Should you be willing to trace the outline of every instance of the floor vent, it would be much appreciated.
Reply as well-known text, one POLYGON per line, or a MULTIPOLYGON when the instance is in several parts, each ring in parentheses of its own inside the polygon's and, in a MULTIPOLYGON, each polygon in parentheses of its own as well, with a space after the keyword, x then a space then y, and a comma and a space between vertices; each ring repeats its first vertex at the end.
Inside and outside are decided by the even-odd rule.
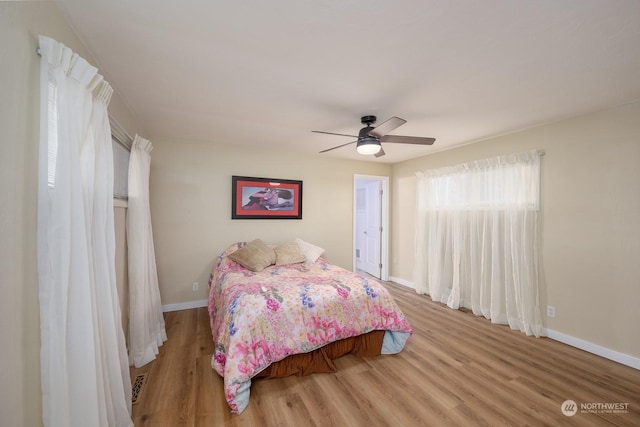
POLYGON ((144 374, 137 375, 135 379, 134 383, 132 387, 132 404, 137 404, 141 399, 143 391, 144 386, 146 382, 147 373, 142 373, 144 374))

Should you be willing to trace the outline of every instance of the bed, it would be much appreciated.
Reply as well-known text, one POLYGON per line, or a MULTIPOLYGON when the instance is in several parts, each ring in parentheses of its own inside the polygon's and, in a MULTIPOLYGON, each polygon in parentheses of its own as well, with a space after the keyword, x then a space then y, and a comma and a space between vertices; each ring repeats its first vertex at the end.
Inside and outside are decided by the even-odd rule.
POLYGON ((335 372, 334 360, 349 353, 364 357, 401 352, 412 332, 411 326, 386 289, 379 283, 326 262, 321 256, 310 254, 308 248, 318 248, 299 239, 279 247, 265 244, 258 240, 233 244, 221 254, 214 265, 209 282, 209 310, 214 349, 211 363, 216 372, 224 378, 225 397, 233 413, 240 413, 248 406, 252 377, 276 377, 324 372, 335 372), (257 241, 264 258, 256 268, 239 255, 254 247, 257 241))

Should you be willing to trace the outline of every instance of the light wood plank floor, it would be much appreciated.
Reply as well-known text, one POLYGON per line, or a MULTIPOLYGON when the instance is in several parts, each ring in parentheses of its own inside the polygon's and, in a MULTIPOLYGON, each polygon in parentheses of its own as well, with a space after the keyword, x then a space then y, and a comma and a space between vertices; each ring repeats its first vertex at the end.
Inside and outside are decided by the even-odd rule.
POLYGON ((640 425, 640 371, 607 360, 546 338, 536 339, 464 312, 451 310, 403 286, 385 283, 414 327, 414 333, 402 353, 365 359, 347 356, 337 361, 338 373, 253 381, 249 407, 240 415, 231 414, 224 398, 223 381, 209 365, 213 349, 206 308, 165 313, 168 338, 155 361, 139 369, 131 369, 131 378, 148 371, 147 382, 139 403, 133 406, 133 418, 136 426, 451 426, 524 426, 636 426, 640 425), (610 413, 593 407, 592 414, 579 409, 581 404, 615 403, 627 404, 627 413, 610 413), (570 418, 561 413, 561 404, 569 398, 578 404, 578 413, 570 418))

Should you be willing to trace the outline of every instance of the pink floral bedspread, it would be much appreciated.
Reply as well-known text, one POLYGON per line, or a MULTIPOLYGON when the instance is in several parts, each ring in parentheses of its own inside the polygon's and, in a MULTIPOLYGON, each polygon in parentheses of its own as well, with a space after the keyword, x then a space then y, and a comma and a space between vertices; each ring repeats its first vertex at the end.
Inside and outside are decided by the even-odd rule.
POLYGON ((212 366, 224 379, 225 395, 232 412, 240 413, 248 406, 251 378, 273 363, 293 354, 309 352, 334 341, 359 335, 375 330, 386 330, 382 353, 396 353, 401 350, 413 329, 383 285, 328 263, 321 258, 317 262, 268 267, 260 273, 253 273, 226 257, 243 244, 235 244, 220 255, 209 280, 209 312, 214 344, 212 366))

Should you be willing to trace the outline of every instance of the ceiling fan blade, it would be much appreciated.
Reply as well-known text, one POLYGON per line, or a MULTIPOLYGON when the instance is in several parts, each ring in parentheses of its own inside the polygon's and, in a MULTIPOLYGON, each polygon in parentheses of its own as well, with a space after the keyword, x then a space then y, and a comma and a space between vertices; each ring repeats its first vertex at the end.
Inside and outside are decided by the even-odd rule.
POLYGON ((324 150, 323 150, 318 153, 323 153, 336 149, 352 144, 356 143, 358 141, 353 141, 348 143, 347 143, 337 146, 324 150))
POLYGON ((368 135, 380 138, 392 131, 398 127, 406 123, 406 120, 396 117, 391 117, 391 118, 382 123, 374 128, 368 135))
POLYGON ((355 135, 349 135, 345 134, 328 132, 322 131, 312 131, 310 132, 316 133, 332 135, 343 136, 351 137, 356 138, 359 136, 355 135))
POLYGON ((396 135, 387 135, 380 138, 380 142, 395 143, 413 144, 422 145, 431 145, 435 142, 435 138, 423 137, 406 136, 396 135))
POLYGON ((381 146, 380 151, 379 151, 373 155, 377 158, 383 156, 386 154, 382 148, 381 146))

